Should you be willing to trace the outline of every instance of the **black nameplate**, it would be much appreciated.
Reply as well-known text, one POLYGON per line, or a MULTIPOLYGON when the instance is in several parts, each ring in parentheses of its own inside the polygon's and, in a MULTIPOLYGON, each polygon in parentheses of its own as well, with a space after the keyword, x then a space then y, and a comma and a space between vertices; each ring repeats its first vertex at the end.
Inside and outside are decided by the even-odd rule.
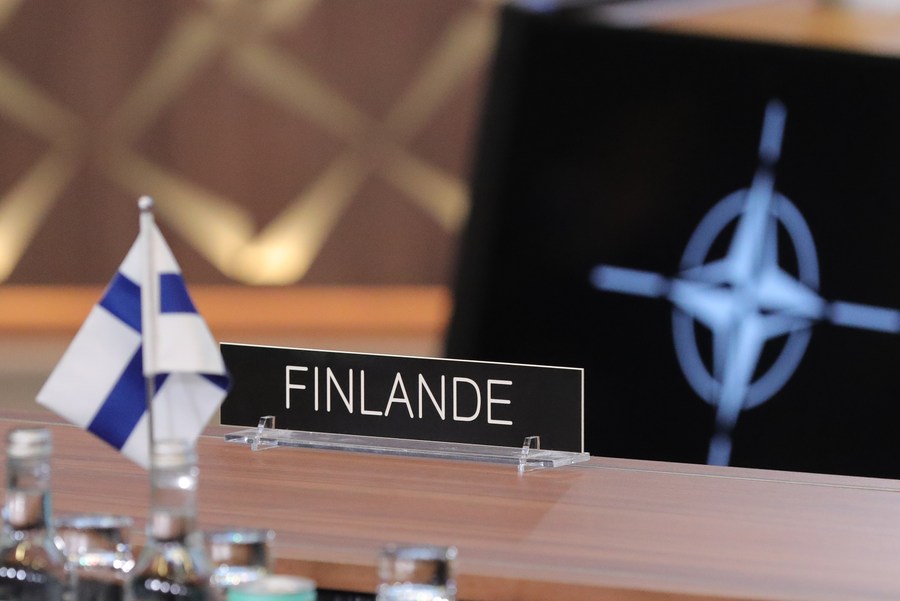
POLYGON ((221 424, 240 426, 256 426, 261 416, 274 414, 279 429, 501 446, 521 446, 526 436, 539 435, 542 449, 583 453, 583 369, 352 353, 232 344, 221 344, 222 355, 232 378, 232 387, 221 408, 221 424))

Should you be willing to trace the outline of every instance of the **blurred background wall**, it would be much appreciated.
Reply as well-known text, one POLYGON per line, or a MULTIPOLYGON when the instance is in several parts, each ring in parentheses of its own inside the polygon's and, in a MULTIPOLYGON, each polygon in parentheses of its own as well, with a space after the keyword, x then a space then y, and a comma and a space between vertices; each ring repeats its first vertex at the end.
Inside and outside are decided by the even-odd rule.
POLYGON ((499 2, 489 0, 0 0, 0 408, 34 407, 34 397, 125 256, 138 232, 137 198, 154 196, 157 220, 183 270, 196 305, 221 341, 422 355, 439 355, 450 306, 448 286, 453 277, 459 233, 469 211, 467 181, 499 2))
POLYGON ((445 286, 452 277, 457 237, 468 211, 467 176, 483 86, 494 41, 497 3, 484 0, 281 0, 1 0, 0 9, 0 285, 105 285, 138 233, 136 199, 145 193, 155 198, 157 219, 190 284, 218 284, 288 286, 299 284, 445 286))

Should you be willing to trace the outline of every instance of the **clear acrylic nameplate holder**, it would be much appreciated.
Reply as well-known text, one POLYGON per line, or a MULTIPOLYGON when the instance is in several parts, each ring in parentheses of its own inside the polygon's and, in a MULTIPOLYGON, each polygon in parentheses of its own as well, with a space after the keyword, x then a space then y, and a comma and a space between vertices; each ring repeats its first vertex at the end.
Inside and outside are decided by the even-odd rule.
POLYGON ((531 470, 565 466, 588 460, 591 455, 583 453, 540 449, 540 436, 529 436, 525 438, 521 447, 512 447, 391 438, 291 430, 275 429, 275 416, 262 416, 257 427, 225 434, 225 441, 249 445, 254 451, 277 447, 298 447, 331 450, 338 450, 413 457, 436 458, 516 465, 519 473, 531 470))

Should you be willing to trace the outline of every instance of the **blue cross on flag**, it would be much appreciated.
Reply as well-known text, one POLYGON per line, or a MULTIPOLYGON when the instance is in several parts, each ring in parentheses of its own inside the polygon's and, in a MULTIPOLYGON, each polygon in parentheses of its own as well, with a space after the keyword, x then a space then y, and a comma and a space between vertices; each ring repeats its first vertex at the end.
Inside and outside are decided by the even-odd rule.
POLYGON ((149 414, 153 415, 153 436, 156 440, 179 438, 194 442, 224 399, 228 389, 228 377, 218 345, 190 298, 177 262, 150 215, 149 225, 144 227, 99 302, 91 312, 37 396, 37 401, 71 422, 88 430, 143 467, 149 468, 149 414), (154 377, 152 411, 148 412, 146 377, 154 377), (150 310, 142 313, 142 294, 150 310), (153 283, 142 291, 144 280, 153 283))

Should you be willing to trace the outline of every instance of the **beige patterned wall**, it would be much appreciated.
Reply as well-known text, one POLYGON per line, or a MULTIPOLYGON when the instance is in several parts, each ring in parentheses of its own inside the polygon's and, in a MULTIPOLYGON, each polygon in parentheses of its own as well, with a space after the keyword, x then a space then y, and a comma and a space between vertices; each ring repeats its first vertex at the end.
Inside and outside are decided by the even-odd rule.
POLYGON ((137 233, 136 199, 144 193, 155 197, 157 218, 190 282, 257 284, 331 283, 348 284, 445 284, 451 279, 458 233, 469 209, 466 182, 483 89, 495 37, 496 1, 473 0, 0 0, 0 282, 10 284, 102 284, 109 280, 137 233))

